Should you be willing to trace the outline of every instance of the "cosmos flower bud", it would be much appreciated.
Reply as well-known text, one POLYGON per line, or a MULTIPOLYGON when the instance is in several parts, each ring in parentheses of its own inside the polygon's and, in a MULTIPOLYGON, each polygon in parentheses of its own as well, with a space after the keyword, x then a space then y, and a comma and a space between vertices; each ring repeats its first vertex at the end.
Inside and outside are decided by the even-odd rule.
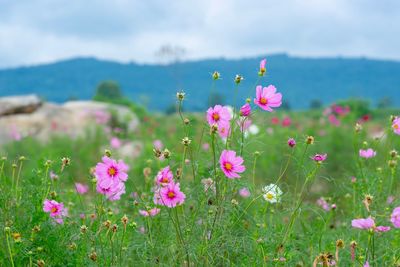
POLYGON ((373 201, 373 196, 370 195, 366 195, 363 201, 363 203, 365 206, 368 212, 371 210, 369 208, 373 201))
POLYGON ((212 75, 213 80, 217 80, 220 79, 220 73, 216 71, 214 71, 212 75))
POLYGON ((261 154, 260 153, 259 151, 255 151, 254 154, 255 157, 257 157, 261 154))
POLYGON ((212 134, 218 132, 218 128, 217 124, 213 124, 212 126, 211 124, 210 130, 211 135, 212 134))
POLYGON ((12 166, 13 169, 16 169, 17 168, 17 164, 13 163, 12 166))
POLYGON ((397 165, 397 160, 390 160, 389 159, 388 164, 390 168, 395 168, 397 165))
POLYGON ((27 159, 23 156, 20 156, 19 159, 19 161, 23 161, 27 159))
POLYGON ((112 155, 110 150, 106 149, 104 153, 104 155, 110 158, 112 155))
POLYGON ((156 158, 160 158, 162 153, 158 148, 154 148, 153 151, 153 153, 156 158))
POLYGON ((37 266, 40 267, 44 267, 45 265, 45 264, 44 260, 40 259, 38 260, 37 261, 37 266))
POLYGON ((103 226, 108 229, 108 227, 109 229, 111 225, 111 221, 109 220, 107 220, 103 222, 103 226))
POLYGON ((236 206, 240 203, 235 199, 232 199, 231 202, 232 205, 236 206))
POLYGON ((236 84, 240 84, 240 82, 244 79, 241 75, 237 74, 235 77, 234 81, 236 84))
POLYGON ((97 253, 94 251, 92 251, 89 256, 90 259, 95 262, 96 260, 97 262, 97 253))
POLYGON ((41 229, 40 226, 37 225, 32 228, 32 232, 36 233, 40 232, 41 229))
POLYGON ((76 243, 72 242, 72 243, 68 245, 68 248, 71 250, 76 250, 77 246, 76 243))
POLYGON ((122 224, 125 226, 127 225, 128 221, 129 221, 127 216, 125 214, 121 219, 122 224))
POLYGON ((342 239, 338 239, 336 242, 336 247, 341 248, 341 249, 344 248, 345 245, 343 240, 342 239))
POLYGON ((315 141, 313 136, 307 136, 306 139, 306 144, 310 145, 314 144, 314 140, 315 141))
POLYGON ((113 224, 111 229, 113 233, 117 232, 118 228, 119 227, 115 224, 113 224))
POLYGON ((182 90, 181 92, 177 92, 176 95, 178 101, 183 101, 185 97, 185 94, 182 90))
POLYGON ((168 149, 164 149, 163 154, 164 158, 166 159, 170 158, 171 154, 171 153, 168 149))
POLYGON ((358 133, 362 131, 362 125, 358 123, 357 122, 354 128, 355 132, 358 133))
POLYGON ((395 150, 391 150, 390 153, 391 158, 397 158, 398 154, 399 153, 395 150))
POLYGON ((247 98, 246 101, 246 103, 251 103, 251 99, 249 98, 247 98))
POLYGON ((247 103, 241 107, 240 110, 240 116, 247 117, 251 114, 251 107, 249 103, 247 103))
POLYGON ((190 120, 187 118, 186 117, 183 121, 185 125, 186 125, 190 124, 190 120))
POLYGON ((83 234, 85 234, 86 233, 88 228, 87 227, 86 225, 82 225, 80 228, 80 232, 83 234))
POLYGON ((289 138, 287 142, 288 146, 292 148, 296 146, 296 142, 294 138, 289 138))
POLYGON ((191 141, 188 137, 184 137, 182 140, 182 144, 185 146, 189 146, 191 142, 191 141))
POLYGON ((50 167, 52 163, 52 161, 50 160, 46 160, 45 165, 44 163, 45 167, 50 167))

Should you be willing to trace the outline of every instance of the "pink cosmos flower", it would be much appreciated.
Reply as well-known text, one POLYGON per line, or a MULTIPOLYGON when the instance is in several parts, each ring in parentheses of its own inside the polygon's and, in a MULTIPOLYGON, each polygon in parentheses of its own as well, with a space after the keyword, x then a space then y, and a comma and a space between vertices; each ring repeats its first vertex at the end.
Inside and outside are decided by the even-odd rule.
POLYGON ((208 151, 210 147, 209 143, 205 143, 202 145, 202 149, 205 151, 208 151))
POLYGON ((317 200, 317 205, 319 206, 326 211, 330 211, 331 209, 331 207, 326 200, 322 197, 317 200))
POLYGON ((362 219, 364 218, 358 219, 356 219, 352 220, 352 227, 360 229, 370 229, 374 227, 375 223, 373 219, 369 217, 370 218, 362 219))
POLYGON ((248 198, 251 194, 248 188, 244 187, 244 188, 239 189, 239 195, 244 198, 248 198))
POLYGON ((325 161, 327 157, 327 154, 316 154, 312 157, 310 158, 313 159, 315 161, 320 163, 321 162, 325 161))
POLYGON ((328 117, 329 122, 333 125, 336 126, 340 126, 340 122, 334 114, 330 114, 328 117))
POLYGON ((396 207, 393 211, 391 215, 391 219, 390 220, 394 226, 396 228, 400 228, 400 206, 398 207, 396 207))
POLYGON ((145 217, 150 217, 148 216, 152 217, 156 216, 160 211, 160 209, 158 208, 151 208, 153 209, 145 210, 139 210, 139 214, 140 214, 145 217))
POLYGON ((159 171, 156 177, 156 184, 159 185, 164 186, 172 182, 173 182, 173 174, 171 170, 170 171, 170 166, 168 166, 159 171))
POLYGON ((108 112, 100 110, 96 110, 98 111, 94 111, 94 115, 96 122, 96 123, 100 124, 104 124, 109 123, 107 122, 111 119, 111 115, 108 112))
POLYGON ((49 175, 50 179, 53 180, 57 180, 59 177, 56 173, 55 174, 53 170, 50 170, 49 175))
POLYGON ((365 219, 364 218, 352 220, 352 227, 356 228, 361 229, 367 230, 372 229, 377 232, 386 232, 390 230, 390 227, 386 226, 375 226, 375 221, 370 217, 369 217, 365 219))
POLYGON ((279 118, 278 117, 274 117, 271 119, 271 123, 274 125, 280 124, 279 123, 279 118))
POLYGON ((243 164, 243 158, 239 156, 236 156, 236 152, 231 150, 223 150, 220 157, 220 165, 221 169, 224 173, 227 178, 240 178, 240 175, 237 173, 241 173, 245 171, 245 166, 241 164, 243 164))
POLYGON ((369 148, 366 150, 360 149, 359 152, 359 156, 367 159, 370 158, 371 158, 376 156, 376 152, 371 148, 369 148))
POLYGON ((392 123, 392 127, 395 134, 400 135, 400 117, 396 117, 393 121, 392 123))
POLYGON ((64 205, 65 204, 61 203, 56 202, 58 201, 45 199, 44 203, 43 204, 43 211, 44 211, 51 214, 49 215, 52 217, 57 217, 63 215, 64 205))
POLYGON ((88 192, 89 187, 87 186, 89 185, 79 183, 75 183, 75 188, 77 192, 77 193, 82 195, 88 192))
POLYGON ((230 123, 228 122, 221 122, 219 126, 218 124, 218 132, 221 138, 227 138, 229 136, 230 130, 230 123))
POLYGON ((266 59, 262 59, 260 62, 260 66, 259 73, 260 76, 264 76, 264 75, 266 71, 266 61, 267 63, 266 59))
POLYGON ((267 87, 262 88, 262 86, 260 85, 256 87, 256 98, 254 99, 254 103, 264 110, 271 112, 273 111, 272 107, 277 107, 281 106, 282 102, 282 94, 280 93, 276 93, 276 89, 274 85, 270 85, 267 87))
POLYGON ((282 126, 284 127, 288 127, 290 126, 292 122, 290 117, 285 117, 282 121, 282 126))
POLYGON ((178 183, 171 182, 164 187, 160 188, 155 196, 155 204, 166 206, 170 208, 183 204, 184 201, 186 197, 184 193, 180 191, 180 184, 178 183))
POLYGON ((163 141, 156 139, 158 140, 154 140, 153 143, 153 145, 155 149, 162 150, 164 146, 162 142, 163 141))
POLYGON ((244 117, 248 117, 251 113, 251 107, 249 103, 247 103, 241 107, 240 110, 240 115, 244 117))
POLYGON ((228 108, 220 105, 217 105, 212 108, 210 107, 207 111, 207 115, 206 117, 208 122, 210 126, 217 124, 219 126, 221 125, 219 124, 228 123, 231 119, 231 115, 228 108))
POLYGON ((129 167, 121 160, 117 161, 113 159, 106 156, 103 156, 102 161, 104 162, 101 162, 96 165, 95 172, 95 176, 96 176, 98 180, 102 180, 107 179, 113 180, 126 181, 128 177, 127 170, 128 172, 129 167))
POLYGON ((289 138, 287 142, 288 146, 292 148, 296 146, 296 142, 295 139, 291 138, 289 138))
POLYGON ((98 193, 105 195, 110 201, 120 200, 121 195, 125 193, 125 186, 124 182, 117 180, 107 179, 103 179, 97 181, 96 189, 98 193))
POLYGON ((116 149, 120 148, 121 147, 121 143, 120 139, 116 137, 112 137, 110 141, 110 144, 111 148, 116 149))

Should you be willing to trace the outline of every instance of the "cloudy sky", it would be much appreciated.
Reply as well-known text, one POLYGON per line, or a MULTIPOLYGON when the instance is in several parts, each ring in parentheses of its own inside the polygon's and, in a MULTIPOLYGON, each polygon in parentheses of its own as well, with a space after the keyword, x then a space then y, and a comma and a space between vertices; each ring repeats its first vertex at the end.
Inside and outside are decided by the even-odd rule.
POLYGON ((400 60, 400 0, 267 0, 263 1, 235 0, 203 0, 199 1, 181 0, 17 0, 0 0, 0 68, 37 64, 78 56, 90 56, 127 62, 153 63, 159 61, 155 53, 162 46, 167 44, 182 47, 186 50, 185 59, 193 59, 225 56, 233 58, 283 52, 298 56, 363 56, 375 58, 400 60))

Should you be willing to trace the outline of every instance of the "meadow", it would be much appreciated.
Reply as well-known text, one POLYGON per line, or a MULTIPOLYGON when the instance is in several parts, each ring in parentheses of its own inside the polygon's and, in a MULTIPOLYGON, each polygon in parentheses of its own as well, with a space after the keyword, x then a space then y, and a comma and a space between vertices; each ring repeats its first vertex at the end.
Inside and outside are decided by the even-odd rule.
MULTIPOLYGON (((400 266, 400 211, 398 162, 400 145, 400 110, 364 110, 353 100, 310 111, 286 111, 281 106, 286 92, 269 84, 264 61, 260 62, 259 72, 254 72, 254 86, 250 88, 241 87, 242 76, 232 77, 232 90, 220 94, 236 94, 240 90, 249 91, 249 99, 237 99, 228 106, 212 105, 202 113, 183 113, 186 101, 197 101, 179 90, 176 95, 177 113, 170 115, 141 113, 139 128, 133 132, 127 131, 126 122, 110 120, 81 137, 73 139, 66 136, 54 136, 44 143, 29 137, 4 145, 0 149, 0 266, 400 266), (130 140, 138 141, 142 144, 139 157, 121 157, 119 149, 122 143, 130 140)), ((210 77, 211 89, 218 93, 219 73, 215 71, 210 77)))

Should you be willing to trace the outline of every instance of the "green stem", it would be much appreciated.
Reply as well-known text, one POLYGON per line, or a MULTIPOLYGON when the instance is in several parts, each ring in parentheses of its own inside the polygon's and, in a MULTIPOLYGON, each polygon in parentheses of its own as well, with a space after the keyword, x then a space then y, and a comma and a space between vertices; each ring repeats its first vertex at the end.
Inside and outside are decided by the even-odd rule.
POLYGON ((9 254, 12 267, 14 267, 14 262, 11 248, 9 240, 9 234, 7 231, 6 236, 6 240, 9 254))

